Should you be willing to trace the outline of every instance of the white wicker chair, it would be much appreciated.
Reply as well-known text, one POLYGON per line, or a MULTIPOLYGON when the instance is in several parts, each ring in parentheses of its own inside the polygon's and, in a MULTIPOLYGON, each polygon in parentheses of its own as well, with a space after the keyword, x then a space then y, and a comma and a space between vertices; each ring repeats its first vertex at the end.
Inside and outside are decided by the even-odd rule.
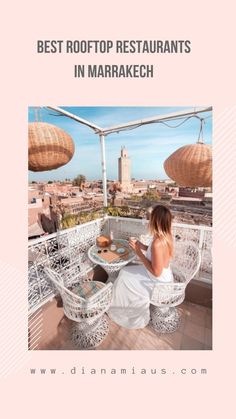
POLYGON ((45 268, 45 273, 60 294, 63 301, 63 306, 65 315, 74 322, 72 328, 72 342, 80 349, 91 349, 97 347, 102 342, 109 332, 108 322, 104 314, 108 309, 111 303, 112 297, 112 283, 105 284, 97 281, 81 281, 70 291, 64 284, 63 277, 55 271, 49 268, 45 268))
POLYGON ((175 307, 179 305, 184 301, 185 295, 185 290, 187 285, 194 276, 195 276, 199 269, 201 261, 200 249, 192 242, 176 242, 175 247, 174 259, 171 263, 171 266, 174 278, 174 283, 156 283, 154 287, 151 299, 150 314, 151 317, 149 325, 156 331, 160 333, 170 333, 176 331, 180 324, 180 315, 175 307))

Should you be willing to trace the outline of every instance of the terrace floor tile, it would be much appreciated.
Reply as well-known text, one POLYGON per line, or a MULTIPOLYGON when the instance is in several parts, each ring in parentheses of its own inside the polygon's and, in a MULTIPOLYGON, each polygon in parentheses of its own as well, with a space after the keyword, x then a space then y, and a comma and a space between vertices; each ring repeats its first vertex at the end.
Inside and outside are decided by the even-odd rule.
MULTIPOLYGON (((156 332, 148 326, 146 328, 133 330, 123 328, 109 319, 109 333, 105 340, 95 350, 193 350, 210 350, 212 346, 211 310, 185 301, 177 310, 181 316, 181 322, 180 327, 176 332, 168 334, 162 334, 156 332), (205 325, 210 327, 203 327, 205 325)), ((63 307, 58 307, 55 299, 42 307, 42 329, 38 346, 34 349, 41 350, 78 350, 71 341, 70 336, 70 329, 73 323, 64 316, 63 307)), ((30 320, 29 325, 33 324, 30 320)))

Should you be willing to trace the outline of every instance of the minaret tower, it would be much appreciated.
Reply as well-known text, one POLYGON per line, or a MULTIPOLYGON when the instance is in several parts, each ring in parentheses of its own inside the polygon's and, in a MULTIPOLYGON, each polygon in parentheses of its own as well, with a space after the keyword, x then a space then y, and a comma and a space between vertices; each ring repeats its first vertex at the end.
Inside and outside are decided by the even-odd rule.
POLYGON ((118 175, 122 190, 127 191, 130 189, 131 185, 131 162, 129 156, 128 158, 128 153, 127 149, 123 146, 121 149, 121 155, 118 159, 118 175))

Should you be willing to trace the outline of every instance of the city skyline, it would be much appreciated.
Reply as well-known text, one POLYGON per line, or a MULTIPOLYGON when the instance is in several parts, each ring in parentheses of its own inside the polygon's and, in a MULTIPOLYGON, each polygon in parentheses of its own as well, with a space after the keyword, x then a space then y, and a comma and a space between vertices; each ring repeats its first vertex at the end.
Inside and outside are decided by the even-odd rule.
MULTIPOLYGON (((197 142, 200 125, 198 118, 191 118, 177 128, 173 128, 183 120, 167 122, 171 128, 159 123, 142 126, 138 128, 106 136, 106 151, 107 179, 118 179, 117 161, 122 146, 126 147, 132 162, 132 170, 131 177, 137 179, 167 179, 168 177, 164 171, 163 164, 166 158, 181 146, 197 142)), ((82 173, 89 181, 101 179, 100 143, 96 134, 87 127, 47 109, 42 108, 39 112, 40 120, 59 126, 72 136, 75 144, 75 153, 72 159, 67 165, 55 170, 43 172, 29 172, 29 181, 43 181, 72 179, 82 173)), ((190 107, 63 107, 64 109, 103 127, 109 126, 155 115, 180 111, 190 107)), ((204 133, 205 144, 211 144, 212 130, 211 114, 203 114, 205 120, 204 133)), ((29 107, 29 122, 35 122, 35 108, 29 107)))

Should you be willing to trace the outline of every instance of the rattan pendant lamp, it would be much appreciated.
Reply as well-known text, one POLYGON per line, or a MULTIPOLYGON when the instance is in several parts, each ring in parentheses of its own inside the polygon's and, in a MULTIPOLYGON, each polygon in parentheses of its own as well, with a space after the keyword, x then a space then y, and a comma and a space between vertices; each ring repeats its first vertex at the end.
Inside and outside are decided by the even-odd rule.
POLYGON ((28 128, 28 164, 29 170, 36 172, 56 169, 68 163, 74 155, 74 143, 70 135, 69 135, 62 129, 54 125, 37 120, 37 122, 29 123, 28 128))
POLYGON ((204 143, 203 138, 203 126, 204 120, 200 119, 201 122, 200 131, 197 143, 184 146, 178 149, 165 160, 164 167, 166 174, 180 186, 191 187, 212 187, 212 151, 211 146, 204 143))

